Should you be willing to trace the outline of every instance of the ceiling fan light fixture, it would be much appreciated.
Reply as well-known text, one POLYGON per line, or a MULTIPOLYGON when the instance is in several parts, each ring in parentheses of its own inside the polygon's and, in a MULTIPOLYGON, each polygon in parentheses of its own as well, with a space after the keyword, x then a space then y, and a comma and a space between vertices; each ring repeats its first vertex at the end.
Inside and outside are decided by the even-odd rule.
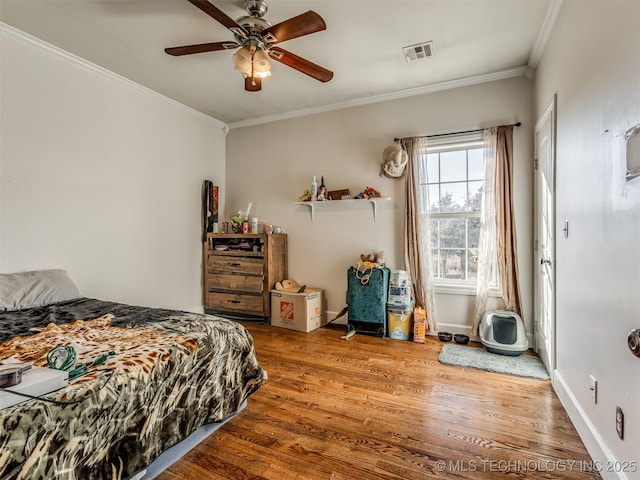
POLYGON ((246 76, 250 76, 251 72, 251 54, 250 50, 246 47, 242 47, 236 51, 232 57, 233 62, 236 70, 246 76))
POLYGON ((321 82, 327 82, 333 78, 333 73, 327 69, 273 45, 285 41, 325 30, 327 26, 321 16, 311 10, 273 25, 263 18, 267 10, 266 0, 244 0, 244 7, 249 14, 234 20, 208 0, 187 0, 234 34, 235 41, 212 42, 193 45, 165 48, 166 53, 173 56, 189 55, 237 48, 232 57, 235 69, 243 75, 245 82, 245 91, 260 91, 262 79, 271 75, 271 58, 321 82))
POLYGON ((254 53, 251 52, 252 48, 244 46, 235 52, 232 58, 236 70, 243 74, 246 77, 251 77, 264 78, 271 75, 271 63, 267 54, 263 49, 257 48, 254 53))
POLYGON ((271 67, 271 63, 267 54, 263 49, 257 49, 253 56, 253 65, 255 73, 265 73, 270 72, 271 67))

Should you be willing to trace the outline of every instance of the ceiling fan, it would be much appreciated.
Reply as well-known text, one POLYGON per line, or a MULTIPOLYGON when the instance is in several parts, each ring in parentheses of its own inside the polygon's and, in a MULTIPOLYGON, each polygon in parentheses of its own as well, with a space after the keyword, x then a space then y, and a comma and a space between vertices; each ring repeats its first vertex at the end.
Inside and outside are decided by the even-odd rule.
POLYGON ((267 10, 267 3, 263 0, 244 0, 244 7, 250 15, 240 17, 235 21, 207 0, 187 0, 234 33, 235 41, 225 41, 166 48, 165 52, 171 55, 178 56, 238 48, 232 58, 236 69, 245 77, 245 91, 261 91, 262 78, 269 76, 271 67, 270 58, 288 66, 322 82, 326 82, 332 79, 334 73, 275 45, 288 40, 327 29, 324 20, 316 12, 308 11, 272 26, 263 17, 267 10))

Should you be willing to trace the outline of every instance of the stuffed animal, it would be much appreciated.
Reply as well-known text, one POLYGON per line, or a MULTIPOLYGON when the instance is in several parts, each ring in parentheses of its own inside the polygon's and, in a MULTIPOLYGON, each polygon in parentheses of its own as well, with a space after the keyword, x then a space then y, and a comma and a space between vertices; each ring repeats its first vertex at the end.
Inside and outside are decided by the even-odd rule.
POLYGON ((298 201, 302 202, 306 202, 311 201, 311 192, 307 189, 305 189, 303 193, 303 194, 298 197, 298 201))
POLYGON ((360 257, 362 262, 367 262, 375 264, 375 266, 380 268, 385 266, 385 256, 383 251, 373 252, 367 255, 361 253, 360 257))

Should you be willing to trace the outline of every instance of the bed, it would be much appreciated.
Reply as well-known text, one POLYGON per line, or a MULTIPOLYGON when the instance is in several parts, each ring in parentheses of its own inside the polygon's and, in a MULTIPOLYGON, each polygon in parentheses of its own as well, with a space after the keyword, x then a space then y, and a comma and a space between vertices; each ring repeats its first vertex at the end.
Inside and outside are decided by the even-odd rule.
POLYGON ((17 282, 5 275, 0 275, 0 362, 20 361, 43 367, 47 367, 47 353, 59 344, 72 349, 77 355, 75 365, 90 365, 102 355, 105 362, 89 367, 87 373, 69 382, 67 387, 43 396, 44 400, 34 399, 0 410, 0 479, 54 479, 82 480, 142 478, 148 466, 166 450, 180 442, 201 427, 225 421, 241 409, 247 398, 261 386, 265 375, 256 359, 251 336, 239 323, 216 316, 134 306, 80 297, 64 271, 55 271, 57 276, 52 286, 26 286, 24 277, 17 282), (15 299, 17 287, 19 302, 15 299))

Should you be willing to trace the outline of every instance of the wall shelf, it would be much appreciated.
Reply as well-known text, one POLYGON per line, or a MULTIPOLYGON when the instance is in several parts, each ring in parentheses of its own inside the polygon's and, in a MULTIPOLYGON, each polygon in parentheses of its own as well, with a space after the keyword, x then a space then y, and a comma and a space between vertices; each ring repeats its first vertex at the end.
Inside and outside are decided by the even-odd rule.
POLYGON ((324 206, 349 205, 359 204, 366 205, 368 204, 372 206, 374 222, 377 220, 377 211, 378 203, 391 201, 391 197, 379 197, 381 198, 359 199, 336 200, 320 201, 294 202, 295 205, 301 205, 308 206, 310 210, 312 224, 313 222, 314 224, 316 208, 322 209, 324 206))

